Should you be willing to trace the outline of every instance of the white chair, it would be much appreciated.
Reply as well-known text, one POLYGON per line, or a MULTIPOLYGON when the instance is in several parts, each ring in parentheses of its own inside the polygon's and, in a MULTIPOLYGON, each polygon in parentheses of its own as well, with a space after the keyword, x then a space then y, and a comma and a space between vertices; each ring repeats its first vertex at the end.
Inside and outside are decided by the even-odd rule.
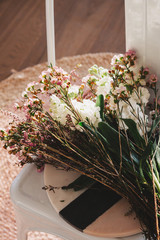
MULTIPOLYGON (((108 238, 96 237, 90 236, 79 231, 74 228, 63 220, 56 212, 49 201, 46 191, 41 189, 44 185, 43 178, 43 172, 41 173, 37 172, 36 167, 31 164, 27 164, 22 170, 12 183, 10 191, 11 199, 14 206, 18 231, 17 236, 17 240, 27 240, 27 233, 30 231, 35 231, 46 232, 54 235, 60 237, 65 240, 114 240, 114 239, 108 238)), ((141 240, 143 239, 141 234, 130 237, 124 238, 120 238, 118 239, 131 240, 141 240)))
MULTIPOLYGON (((18 234, 17 236, 18 240, 27 240, 27 232, 35 230, 50 233, 54 235, 58 236, 66 240, 108 240, 105 238, 101 238, 90 236, 80 232, 72 227, 61 218, 56 212, 50 203, 46 192, 42 190, 42 186, 44 186, 43 179, 43 173, 38 173, 34 165, 26 165, 20 173, 12 183, 10 192, 12 201, 15 209, 18 230, 18 234)), ((127 49, 133 47, 141 53, 145 58, 146 54, 148 56, 146 44, 143 43, 146 42, 147 36, 153 36, 154 39, 151 39, 150 43, 155 41, 157 41, 155 35, 160 33, 160 28, 157 29, 156 24, 158 20, 160 26, 159 8, 160 8, 159 0, 154 2, 150 0, 146 1, 140 0, 125 0, 126 4, 125 10, 126 20, 126 41, 127 49), (154 21, 152 21, 152 31, 147 34, 142 30, 146 28, 147 19, 146 21, 146 10, 142 12, 142 9, 145 9, 145 4, 153 7, 147 9, 154 10, 154 14, 148 14, 148 18, 154 18, 154 21), (157 17, 155 20, 155 12, 157 17), (155 30, 154 27, 154 22, 155 24, 155 30), (133 19, 130 18, 133 16, 133 19)), ((155 54, 155 50, 157 52, 157 47, 156 42, 153 46, 154 50, 152 54, 148 52, 153 56, 152 61, 159 65, 158 57, 159 59, 160 54, 155 54)), ((133 240, 143 240, 142 235, 137 235, 132 237, 122 238, 118 239, 133 240)), ((49 49, 54 49, 54 38, 53 36, 51 46, 48 46, 48 54, 50 51, 49 49)), ((46 0, 46 2, 50 2, 54 0, 46 0)), ((147 31, 151 31, 150 25, 147 31)), ((50 31, 48 29, 48 37, 50 37, 49 34, 50 31)), ((158 45, 159 47, 159 40, 157 40, 158 45)), ((151 52, 151 47, 149 49, 151 52)), ((48 7, 49 10, 49 4, 48 7)))

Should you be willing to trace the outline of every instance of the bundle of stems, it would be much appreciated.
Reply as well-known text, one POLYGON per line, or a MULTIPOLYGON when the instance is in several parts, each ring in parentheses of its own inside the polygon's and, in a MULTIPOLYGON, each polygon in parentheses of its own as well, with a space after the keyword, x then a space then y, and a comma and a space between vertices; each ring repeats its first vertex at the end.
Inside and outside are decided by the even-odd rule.
POLYGON ((15 119, 7 131, 1 130, 0 139, 4 141, 4 148, 9 149, 9 153, 19 156, 20 164, 33 163, 40 169, 45 163, 68 170, 75 170, 88 178, 99 182, 128 200, 137 216, 141 224, 142 229, 146 239, 153 240, 160 239, 160 140, 159 136, 160 110, 158 91, 156 84, 157 79, 156 75, 152 75, 147 84, 154 93, 155 97, 154 104, 146 105, 146 96, 148 92, 144 83, 149 73, 148 69, 141 67, 136 76, 134 69, 136 57, 135 52, 131 51, 124 55, 114 59, 114 66, 110 71, 94 66, 90 69, 90 74, 82 80, 84 84, 85 80, 90 88, 90 95, 85 95, 83 83, 79 88, 78 93, 69 92, 71 81, 76 75, 74 70, 70 75, 61 69, 51 66, 47 72, 43 72, 39 83, 31 84, 23 94, 24 98, 21 104, 17 104, 17 108, 25 111, 25 117, 15 119), (95 105, 96 112, 89 117, 89 108, 84 118, 82 110, 83 103, 86 104, 95 105), (53 109, 46 107, 46 98, 49 98, 53 109), (97 94, 98 90, 105 86, 105 94, 97 94), (146 114, 149 105, 152 113, 148 118, 146 114), (63 110, 62 114, 58 115, 59 108, 63 110), (89 96, 90 100, 84 100, 84 96, 89 96), (109 90, 106 91, 107 84, 109 84, 109 90), (65 118, 62 118, 65 111, 65 118), (81 106, 77 109, 76 105, 81 106))
POLYGON ((96 129, 88 123, 80 122, 84 132, 75 131, 73 132, 56 123, 56 126, 51 116, 47 114, 50 122, 54 126, 50 133, 52 137, 52 143, 42 144, 42 148, 41 153, 45 158, 47 163, 55 166, 55 162, 59 163, 84 175, 94 180, 99 182, 117 193, 128 200, 140 221, 142 229, 147 239, 159 239, 159 229, 160 191, 159 174, 160 170, 159 159, 160 148, 159 139, 154 142, 151 140, 145 144, 144 139, 140 137, 133 121, 129 119, 124 120, 129 127, 129 133, 119 131, 118 126, 115 128, 110 125, 107 120, 99 123, 98 129, 96 129), (139 146, 135 145, 134 138, 135 132, 139 138, 139 146), (65 136, 71 136, 70 140, 65 136), (57 135, 57 128, 59 133, 57 135))

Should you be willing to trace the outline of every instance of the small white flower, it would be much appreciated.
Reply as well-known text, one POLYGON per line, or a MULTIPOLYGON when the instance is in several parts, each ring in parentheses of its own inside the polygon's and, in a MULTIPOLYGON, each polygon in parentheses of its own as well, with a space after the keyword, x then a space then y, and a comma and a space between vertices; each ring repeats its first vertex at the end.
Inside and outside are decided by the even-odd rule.
POLYGON ((142 86, 146 86, 146 81, 144 79, 140 79, 140 83, 142 86))
POLYGON ((139 65, 141 64, 137 62, 136 64, 130 67, 130 71, 133 71, 134 75, 135 80, 137 78, 138 78, 141 65, 139 65))
POLYGON ((114 55, 112 59, 111 60, 111 65, 115 65, 116 64, 116 60, 118 60, 119 61, 121 57, 125 57, 124 56, 123 54, 118 54, 120 55, 114 55))
POLYGON ((78 95, 79 91, 79 86, 77 85, 71 85, 68 89, 68 94, 74 93, 74 94, 78 95))
MULTIPOLYGON (((89 119, 90 123, 92 123, 96 128, 101 120, 100 115, 100 108, 96 106, 94 102, 88 99, 84 99, 83 102, 80 102, 75 99, 71 100, 71 101, 75 110, 76 111, 80 114, 82 121, 87 122, 87 118, 89 119)), ((75 117, 72 112, 68 109, 67 105, 62 101, 55 95, 53 94, 50 99, 50 110, 52 117, 58 121, 63 125, 67 124, 66 123, 66 117, 68 114, 70 115, 74 125, 75 125, 76 129, 81 131, 81 127, 79 126, 77 121, 76 121, 75 117)))
POLYGON ((107 76, 108 74, 108 69, 102 68, 104 67, 99 67, 98 71, 99 69, 99 74, 102 78, 107 76))
POLYGON ((109 76, 107 76, 103 78, 98 79, 100 80, 96 82, 97 86, 97 90, 96 91, 97 95, 103 94, 104 97, 110 92, 111 88, 111 84, 113 81, 111 77, 109 76))
POLYGON ((47 71, 47 73, 50 73, 48 74, 53 73, 53 69, 52 68, 48 68, 47 71))
POLYGON ((22 92, 22 97, 23 97, 27 96, 27 92, 25 91, 22 92))
POLYGON ((112 95, 109 100, 109 106, 110 110, 114 111, 117 110, 117 105, 114 101, 114 97, 112 95))
POLYGON ((67 86, 67 85, 64 81, 61 86, 63 87, 61 88, 66 88, 67 86))
POLYGON ((134 85, 134 81, 130 75, 131 74, 127 74, 126 72, 125 76, 125 80, 128 85, 134 85))
POLYGON ((70 111, 67 108, 66 104, 63 103, 57 96, 53 94, 50 98, 50 111, 53 118, 58 121, 62 124, 65 125, 66 123, 66 117, 69 113, 70 115, 70 111))
POLYGON ((91 75, 92 74, 98 75, 98 66, 96 64, 94 65, 88 69, 88 71, 91 75))
POLYGON ((120 83, 118 88, 117 86, 113 92, 113 94, 117 95, 123 93, 121 92, 126 92, 127 95, 127 90, 125 86, 123 85, 125 84, 120 83))
MULTIPOLYGON (((100 108, 96 106, 94 102, 88 99, 84 99, 83 102, 78 102, 78 101, 74 99, 73 101, 72 99, 72 103, 75 109, 80 115, 82 119, 82 121, 86 122, 87 117, 91 123, 96 127, 97 127, 99 122, 101 121, 100 114, 100 108)), ((72 115, 72 120, 78 130, 80 130, 80 126, 78 125, 76 125, 76 121, 74 117, 72 115)))
POLYGON ((134 91, 131 96, 130 101, 133 105, 134 102, 139 104, 141 103, 145 105, 148 103, 150 96, 150 94, 147 88, 143 87, 139 87, 138 89, 138 93, 137 93, 134 91))
POLYGON ((143 87, 139 87, 138 90, 143 104, 147 104, 149 100, 150 96, 150 94, 147 88, 143 87))

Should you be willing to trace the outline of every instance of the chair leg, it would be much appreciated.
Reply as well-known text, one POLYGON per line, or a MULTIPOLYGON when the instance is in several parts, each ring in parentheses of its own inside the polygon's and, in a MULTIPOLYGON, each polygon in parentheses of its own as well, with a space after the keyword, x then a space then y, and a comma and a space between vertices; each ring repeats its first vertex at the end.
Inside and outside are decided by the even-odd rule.
POLYGON ((19 212, 15 209, 16 222, 17 226, 17 240, 27 240, 28 236, 27 238, 28 229, 28 225, 26 224, 27 222, 25 220, 25 214, 23 217, 23 214, 19 212))

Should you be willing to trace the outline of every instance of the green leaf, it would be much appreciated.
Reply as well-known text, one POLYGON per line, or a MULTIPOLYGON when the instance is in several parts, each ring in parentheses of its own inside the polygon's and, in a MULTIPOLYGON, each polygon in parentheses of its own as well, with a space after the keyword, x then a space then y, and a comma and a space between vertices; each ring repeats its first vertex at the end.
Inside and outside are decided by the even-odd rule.
POLYGON ((133 150, 131 153, 131 157, 134 163, 136 163, 136 166, 139 166, 139 158, 138 154, 136 154, 133 150))
POLYGON ((127 125, 129 134, 133 139, 135 144, 140 147, 143 148, 145 147, 145 142, 144 138, 140 135, 139 131, 138 131, 136 123, 131 119, 122 119, 126 125, 127 125))
POLYGON ((145 159, 149 159, 147 158, 151 155, 153 148, 153 143, 150 141, 149 141, 145 149, 144 150, 143 155, 142 153, 141 160, 143 162, 147 160, 145 159))
POLYGON ((157 144, 156 138, 155 141, 154 141, 152 149, 153 149, 152 152, 152 156, 153 154, 152 159, 152 163, 154 172, 159 182, 160 180, 160 147, 159 143, 157 144))
MULTIPOLYGON (((106 151, 117 166, 119 167, 120 155, 119 136, 119 132, 117 132, 114 128, 110 127, 110 125, 106 123, 102 122, 99 124, 100 127, 98 131, 97 130, 90 127, 90 126, 83 122, 78 123, 85 129, 89 131, 95 137, 95 141, 100 141, 103 145, 106 151), (104 133, 105 127, 103 129, 103 124, 108 127, 111 131, 107 131, 109 135, 105 135, 107 134, 106 131, 104 133)), ((133 168, 133 164, 139 165, 139 161, 136 153, 132 152, 130 156, 130 154, 127 142, 125 138, 121 135, 120 135, 122 139, 123 139, 121 143, 122 145, 122 160, 127 164, 128 168, 133 168), (131 157, 133 161, 133 162, 132 164, 131 157)))
POLYGON ((148 175, 147 171, 148 173, 147 160, 150 155, 151 155, 153 148, 153 143, 150 141, 146 147, 140 159, 140 162, 139 169, 141 177, 145 180, 144 181, 146 181, 145 178, 147 172, 147 176, 148 175))
POLYGON ((104 112, 103 114, 104 110, 104 97, 102 94, 97 97, 96 106, 99 106, 100 108, 100 116, 103 121, 104 119, 104 112))
POLYGON ((110 146, 117 151, 118 151, 118 154, 120 154, 120 142, 121 140, 122 155, 123 154, 125 153, 128 157, 129 155, 129 149, 127 141, 123 135, 118 132, 118 131, 113 128, 107 123, 103 122, 99 122, 98 127, 99 129, 101 134, 106 138, 107 142, 109 142, 110 146), (119 142, 119 137, 120 139, 120 141, 119 142))
POLYGON ((109 143, 105 137, 99 132, 95 129, 92 129, 90 126, 83 122, 80 122, 79 125, 90 132, 95 138, 100 139, 105 147, 106 147, 110 144, 109 143))
POLYGON ((84 188, 88 188, 94 184, 95 182, 96 181, 84 175, 82 175, 74 181, 68 185, 67 186, 63 186, 62 189, 65 190, 73 189, 74 191, 78 191, 84 189, 84 188))
POLYGON ((152 124, 151 129, 148 134, 149 139, 151 137, 153 132, 156 128, 160 122, 160 116, 159 116, 154 120, 153 120, 152 124))
POLYGON ((96 135, 96 131, 95 133, 94 129, 92 129, 89 125, 84 122, 79 122, 79 125, 85 129, 86 129, 94 135, 96 135))
POLYGON ((117 119, 112 116, 113 115, 104 114, 104 118, 105 122, 109 124, 110 126, 117 130, 118 130, 118 126, 117 119))
POLYGON ((160 148, 158 147, 156 154, 156 158, 157 166, 160 173, 160 148))

